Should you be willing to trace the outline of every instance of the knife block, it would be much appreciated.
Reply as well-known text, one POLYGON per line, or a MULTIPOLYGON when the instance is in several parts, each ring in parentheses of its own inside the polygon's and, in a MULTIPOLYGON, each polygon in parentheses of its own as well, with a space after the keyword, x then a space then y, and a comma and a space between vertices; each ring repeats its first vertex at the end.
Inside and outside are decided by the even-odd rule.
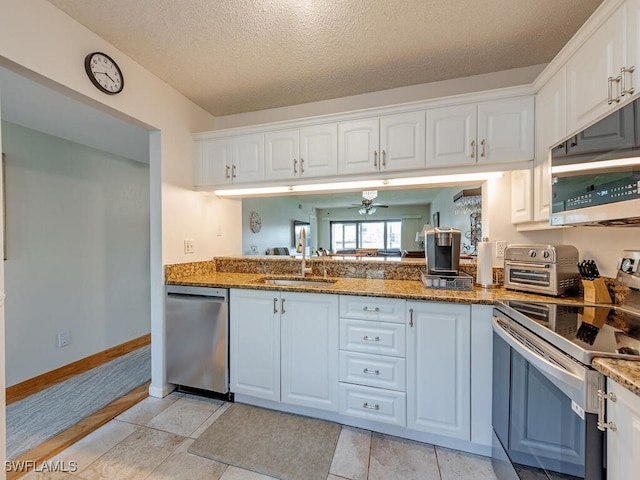
POLYGON ((603 278, 599 277, 592 280, 582 280, 584 300, 587 303, 601 303, 608 304, 612 302, 608 289, 603 278))

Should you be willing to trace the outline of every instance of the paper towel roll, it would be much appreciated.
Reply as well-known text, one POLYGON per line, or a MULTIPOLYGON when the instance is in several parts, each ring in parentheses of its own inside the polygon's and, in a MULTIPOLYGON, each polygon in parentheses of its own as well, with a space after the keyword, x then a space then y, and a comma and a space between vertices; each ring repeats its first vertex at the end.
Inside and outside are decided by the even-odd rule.
POLYGON ((492 242, 486 241, 478 242, 477 268, 476 275, 476 283, 482 285, 488 285, 493 284, 492 257, 492 242))

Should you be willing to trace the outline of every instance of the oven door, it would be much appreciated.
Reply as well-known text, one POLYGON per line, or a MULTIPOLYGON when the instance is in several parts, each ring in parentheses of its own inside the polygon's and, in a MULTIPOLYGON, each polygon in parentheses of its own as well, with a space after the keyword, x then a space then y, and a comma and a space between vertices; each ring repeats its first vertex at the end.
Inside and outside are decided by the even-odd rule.
POLYGON ((556 294, 556 271, 550 263, 534 263, 520 262, 505 260, 505 287, 521 290, 549 294, 556 294))
POLYGON ((494 432, 493 459, 494 470, 499 480, 538 479, 578 479, 601 480, 605 478, 603 464, 603 434, 596 428, 597 414, 585 412, 587 385, 590 381, 587 368, 570 359, 519 325, 508 325, 499 318, 494 318, 493 399, 492 419, 494 432))

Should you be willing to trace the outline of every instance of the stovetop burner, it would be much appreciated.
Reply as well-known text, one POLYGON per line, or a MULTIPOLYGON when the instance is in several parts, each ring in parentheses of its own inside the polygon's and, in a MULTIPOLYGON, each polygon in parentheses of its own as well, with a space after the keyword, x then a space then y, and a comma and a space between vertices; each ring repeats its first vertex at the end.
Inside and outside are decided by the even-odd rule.
POLYGON ((527 301, 507 300, 501 302, 506 308, 497 307, 516 321, 543 338, 564 352, 585 364, 590 364, 593 357, 606 357, 623 358, 640 360, 640 315, 616 307, 527 301))

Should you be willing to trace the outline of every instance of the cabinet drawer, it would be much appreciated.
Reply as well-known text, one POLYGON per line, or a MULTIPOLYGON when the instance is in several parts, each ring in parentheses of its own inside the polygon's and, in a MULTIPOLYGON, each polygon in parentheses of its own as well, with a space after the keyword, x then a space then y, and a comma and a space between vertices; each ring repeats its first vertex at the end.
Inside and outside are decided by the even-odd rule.
POLYGON ((405 324, 405 301, 400 299, 383 298, 352 296, 343 296, 340 296, 340 317, 345 318, 380 321, 405 324))
POLYGON ((340 351, 340 381, 343 382, 367 386, 378 387, 405 392, 406 388, 406 360, 401 358, 344 351, 340 351))
POLYGON ((339 383, 339 413, 345 415, 393 425, 406 427, 406 394, 404 393, 369 387, 339 383))
POLYGON ((405 357, 406 347, 406 333, 404 324, 400 324, 349 319, 340 318, 340 349, 345 350, 359 352, 394 356, 399 357, 405 357))

